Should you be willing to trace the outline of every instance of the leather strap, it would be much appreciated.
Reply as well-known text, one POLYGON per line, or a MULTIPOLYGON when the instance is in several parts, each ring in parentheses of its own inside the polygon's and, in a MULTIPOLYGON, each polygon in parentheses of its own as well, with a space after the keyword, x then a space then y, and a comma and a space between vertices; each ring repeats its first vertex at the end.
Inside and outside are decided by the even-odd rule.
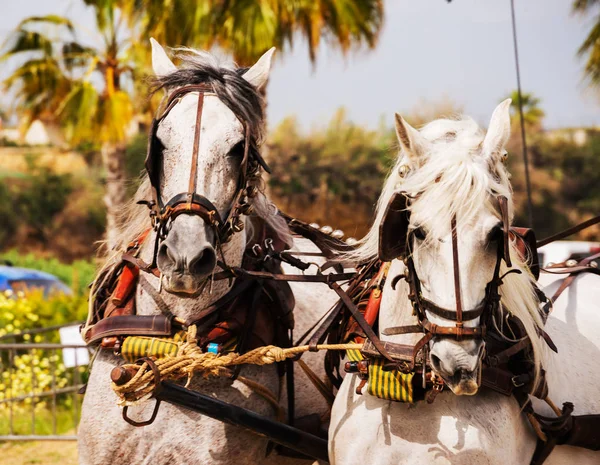
MULTIPOLYGON (((458 312, 440 307, 431 301, 421 296, 419 299, 420 304, 423 309, 430 312, 435 315, 448 320, 454 321, 458 321, 458 312)), ((481 316, 486 308, 485 302, 474 309, 470 310, 462 311, 462 322, 475 319, 481 316)))
POLYGON ((354 318, 364 332, 367 337, 377 349, 381 355, 389 361, 393 361, 390 355, 385 348, 378 336, 374 332, 370 325, 365 320, 360 311, 352 301, 348 295, 336 282, 329 283, 329 285, 338 295, 346 307, 351 313, 354 318))
POLYGON ((452 236, 453 267, 455 299, 456 305, 456 327, 463 327, 463 314, 461 290, 460 276, 459 257, 457 239, 457 234, 456 215, 453 215, 451 222, 452 236))
POLYGON ((198 166, 198 155, 200 142, 202 114, 204 99, 204 92, 199 92, 198 99, 195 128, 193 149, 188 190, 188 201, 191 208, 192 198, 196 191, 197 174, 198 166))
POLYGON ((499 205, 503 226, 503 239, 504 259, 506 263, 507 267, 511 268, 512 266, 510 254, 510 243, 509 239, 510 225, 508 207, 508 199, 504 196, 501 195, 497 197, 499 205))
POLYGON ((541 240, 537 242, 537 247, 539 248, 550 243, 564 238, 572 235, 596 224, 600 223, 600 215, 599 215, 570 228, 541 240))
POLYGON ((86 344, 91 344, 100 340, 105 337, 114 336, 124 336, 141 335, 166 337, 172 335, 172 316, 162 315, 133 315, 129 316, 115 316, 102 319, 88 330, 84 337, 86 344))

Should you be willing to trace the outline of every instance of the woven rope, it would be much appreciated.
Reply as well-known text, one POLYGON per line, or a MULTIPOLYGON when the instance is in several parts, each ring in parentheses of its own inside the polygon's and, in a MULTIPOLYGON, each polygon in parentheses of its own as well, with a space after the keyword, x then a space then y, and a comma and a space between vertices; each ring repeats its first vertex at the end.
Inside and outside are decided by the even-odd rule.
MULTIPOLYGON (((177 355, 157 359, 154 363, 158 369, 160 379, 156 379, 148 363, 144 361, 141 365, 131 364, 124 364, 123 368, 133 368, 137 371, 130 381, 122 385, 112 384, 112 388, 120 399, 119 405, 131 405, 147 399, 152 395, 156 384, 166 379, 175 379, 188 378, 186 386, 191 382, 194 373, 201 372, 205 377, 223 375, 224 368, 242 364, 267 365, 294 357, 309 350, 309 345, 287 348, 282 348, 272 345, 260 347, 243 354, 233 352, 219 355, 211 353, 202 352, 196 341, 196 326, 189 326, 186 341, 181 343, 177 355)), ((322 344, 317 346, 317 350, 343 350, 360 349, 363 345, 354 343, 345 344, 322 344)))

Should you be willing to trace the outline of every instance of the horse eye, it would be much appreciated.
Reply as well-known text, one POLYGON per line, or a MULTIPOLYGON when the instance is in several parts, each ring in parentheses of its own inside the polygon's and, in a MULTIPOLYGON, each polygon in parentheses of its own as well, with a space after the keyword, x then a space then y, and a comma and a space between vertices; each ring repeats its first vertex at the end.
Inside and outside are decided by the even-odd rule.
POLYGON ((242 158, 244 154, 244 148, 245 144, 244 140, 240 140, 236 145, 232 147, 226 157, 242 158))
POLYGON ((422 227, 418 227, 413 230, 413 233, 416 238, 421 241, 425 240, 426 236, 426 232, 425 231, 422 227))

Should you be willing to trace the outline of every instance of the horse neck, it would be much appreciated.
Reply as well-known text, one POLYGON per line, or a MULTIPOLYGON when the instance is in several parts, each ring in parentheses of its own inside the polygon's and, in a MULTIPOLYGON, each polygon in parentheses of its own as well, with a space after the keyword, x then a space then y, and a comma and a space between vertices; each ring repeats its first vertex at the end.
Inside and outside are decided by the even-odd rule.
MULTIPOLYGON (((410 289, 405 280, 399 280, 393 290, 391 284, 396 276, 404 274, 405 266, 403 262, 399 260, 393 260, 390 267, 384 288, 381 306, 379 316, 379 324, 380 334, 383 329, 391 327, 400 326, 414 325, 418 323, 417 317, 413 315, 412 305, 408 297, 410 289)), ((404 344, 415 344, 422 335, 418 334, 407 334, 403 335, 388 336, 380 335, 381 339, 404 344)))
MULTIPOLYGON (((141 273, 140 277, 145 279, 158 291, 160 296, 165 302, 173 315, 187 321, 194 321, 199 313, 225 295, 235 283, 229 286, 229 280, 225 279, 208 283, 205 290, 198 296, 188 298, 172 294, 160 289, 160 279, 151 274, 141 273)), ((234 267, 241 266, 244 251, 246 246, 244 234, 235 234, 227 245, 224 253, 227 265, 234 267)), ((160 314, 161 312, 153 298, 138 285, 136 292, 136 312, 140 315, 160 314)), ((152 263, 155 244, 156 233, 152 231, 140 249, 140 258, 147 263, 152 263)), ((217 267, 216 272, 220 271, 217 267)))

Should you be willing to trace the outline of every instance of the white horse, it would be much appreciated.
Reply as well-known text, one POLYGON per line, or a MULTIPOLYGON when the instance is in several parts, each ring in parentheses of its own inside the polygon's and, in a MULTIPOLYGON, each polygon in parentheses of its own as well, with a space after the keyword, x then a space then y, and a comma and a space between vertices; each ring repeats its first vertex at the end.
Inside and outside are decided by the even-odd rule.
MULTIPOLYGON (((172 463, 223 464, 294 463, 299 460, 273 455, 265 461, 267 440, 252 433, 167 403, 161 405, 157 418, 151 425, 140 428, 132 427, 123 420, 116 396, 111 390, 110 371, 122 361, 109 351, 101 350, 94 361, 83 405, 79 432, 79 455, 81 464, 159 464, 172 463)), ((187 51, 182 57, 183 67, 177 69, 160 45, 152 40, 152 61, 158 83, 170 93, 182 85, 203 82, 213 86, 214 93, 206 93, 202 113, 202 125, 198 156, 196 191, 212 201, 223 218, 231 205, 239 177, 240 161, 239 151, 235 149, 244 138, 242 119, 260 142, 264 123, 264 110, 259 91, 267 82, 273 49, 269 51, 248 71, 222 67, 207 53, 187 51), (233 101, 237 114, 231 108, 233 101)), ((174 316, 193 321, 196 314, 227 293, 229 286, 227 280, 214 282, 211 289, 201 290, 202 283, 214 272, 217 257, 231 266, 240 266, 246 244, 251 239, 255 216, 269 224, 282 241, 292 244, 292 236, 283 219, 279 216, 258 185, 260 193, 253 198, 254 216, 242 217, 246 227, 223 246, 220 257, 213 232, 200 217, 182 214, 173 220, 167 238, 160 242, 157 264, 162 276, 162 291, 158 277, 143 275, 168 305, 174 316)), ((186 93, 159 125, 157 135, 164 147, 161 171, 160 188, 164 201, 188 188, 198 99, 198 92, 186 93)), ((197 375, 189 387, 227 402, 244 407, 266 416, 275 417, 272 406, 241 382, 223 378, 204 379, 197 375)), ((316 284, 303 289, 302 285, 295 286, 297 306, 296 331, 302 333, 326 308, 307 303, 306 294, 323 302, 335 300, 335 294, 325 286, 316 284)), ((147 211, 132 201, 120 239, 121 250, 150 227, 147 211)), ((329 408, 309 383, 298 374, 297 415, 326 412, 329 408)), ((258 367, 248 366, 242 371, 242 375, 261 384, 274 393, 279 394, 279 379, 275 366, 258 367)), ((160 313, 153 298, 138 285, 136 292, 137 313, 145 315, 160 313)), ((138 421, 148 419, 153 409, 154 400, 131 408, 129 416, 138 421)), ((155 236, 153 232, 141 246, 140 257, 148 263, 152 261, 155 236)), ((134 200, 149 199, 150 183, 146 176, 134 200)), ((106 267, 116 266, 118 258, 111 258, 106 267)))
MULTIPOLYGON (((372 259, 378 255, 378 231, 387 205, 395 190, 418 195, 410 206, 411 246, 416 273, 421 281, 423 296, 441 307, 455 309, 451 222, 456 214, 462 302, 465 309, 475 308, 484 298, 486 284, 491 280, 497 258, 496 233, 500 216, 494 200, 498 194, 508 197, 511 218, 513 207, 509 178, 501 160, 507 155, 504 146, 510 134, 509 101, 504 101, 493 113, 486 135, 471 118, 435 120, 417 131, 396 114, 396 127, 401 152, 380 197, 376 221, 353 258, 372 259)), ((445 389, 430 406, 423 401, 410 405, 381 399, 367 394, 356 395, 357 375, 347 375, 336 397, 331 417, 329 453, 331 464, 499 464, 529 464, 537 439, 514 398, 484 389, 475 395, 478 385, 474 373, 480 357, 480 341, 434 337, 429 346, 430 363, 454 393, 445 389)), ((548 350, 535 331, 541 324, 532 279, 511 243, 513 267, 522 271, 520 275, 508 274, 500 288, 503 309, 520 318, 532 340, 536 366, 546 369, 550 398, 559 406, 566 401, 573 401, 576 415, 600 413, 598 358, 600 354, 600 291, 596 276, 581 276, 558 302, 544 328, 558 346, 558 355, 548 350)), ((390 278, 404 273, 405 264, 393 259, 384 289, 379 319, 379 329, 416 323, 408 297, 408 285, 402 280, 393 291, 390 278)), ((567 446, 558 446, 547 460, 548 464, 600 464, 600 453, 567 446)), ((393 342, 414 344, 419 334, 381 337, 393 342)), ((454 322, 439 317, 427 311, 430 322, 442 326, 454 326, 454 322)), ((535 402, 540 412, 551 415, 550 409, 535 402)), ((464 324, 471 327, 480 324, 477 318, 464 324)), ((550 284, 547 292, 551 294, 558 284, 550 284)), ((504 262, 500 273, 508 271, 504 262)))

